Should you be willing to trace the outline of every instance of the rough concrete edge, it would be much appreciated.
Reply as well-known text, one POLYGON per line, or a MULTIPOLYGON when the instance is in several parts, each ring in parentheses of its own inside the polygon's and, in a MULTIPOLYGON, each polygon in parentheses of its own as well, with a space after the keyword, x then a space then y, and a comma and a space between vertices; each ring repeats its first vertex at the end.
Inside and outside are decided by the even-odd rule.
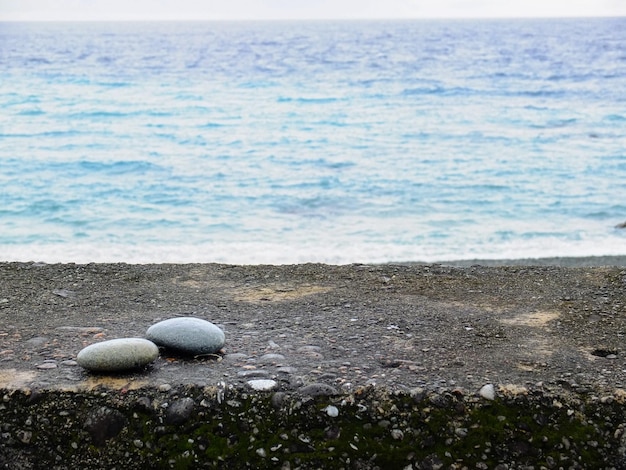
POLYGON ((101 468, 109 466, 167 468, 297 468, 487 468, 508 469, 537 464, 546 468, 623 468, 626 463, 626 390, 603 396, 542 387, 531 389, 511 384, 495 386, 495 398, 458 389, 431 391, 419 388, 401 392, 373 386, 361 388, 351 393, 337 393, 324 387, 292 392, 255 390, 222 382, 214 386, 183 385, 165 389, 151 386, 134 389, 112 389, 104 386, 82 391, 27 389, 0 390, 0 468, 101 468))

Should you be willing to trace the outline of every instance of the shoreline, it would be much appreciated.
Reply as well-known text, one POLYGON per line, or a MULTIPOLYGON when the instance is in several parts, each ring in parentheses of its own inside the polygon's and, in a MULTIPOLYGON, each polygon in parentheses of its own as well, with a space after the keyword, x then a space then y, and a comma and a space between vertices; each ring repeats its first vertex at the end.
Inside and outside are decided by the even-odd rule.
POLYGON ((490 267, 509 266, 544 266, 567 267, 600 267, 611 266, 626 267, 626 255, 605 255, 603 256, 560 257, 526 258, 504 259, 475 259, 447 261, 436 263, 449 266, 466 267, 474 265, 478 265, 490 267))
POLYGON ((30 260, 26 261, 12 261, 0 260, 0 263, 16 263, 50 265, 115 265, 122 264, 130 266, 157 266, 162 265, 166 266, 203 265, 253 266, 296 266, 314 264, 331 267, 336 266, 366 265, 379 266, 395 265, 404 266, 437 265, 455 267, 469 267, 473 266, 496 267, 517 266, 572 267, 626 267, 626 254, 624 255, 570 256, 543 257, 535 258, 505 258, 501 259, 479 258, 438 261, 409 261, 365 262, 357 262, 336 264, 332 263, 316 262, 282 263, 278 264, 270 263, 257 263, 249 264, 243 263, 205 262, 163 262, 159 261, 130 263, 122 261, 100 262, 75 262, 71 261, 55 262, 50 262, 30 260))

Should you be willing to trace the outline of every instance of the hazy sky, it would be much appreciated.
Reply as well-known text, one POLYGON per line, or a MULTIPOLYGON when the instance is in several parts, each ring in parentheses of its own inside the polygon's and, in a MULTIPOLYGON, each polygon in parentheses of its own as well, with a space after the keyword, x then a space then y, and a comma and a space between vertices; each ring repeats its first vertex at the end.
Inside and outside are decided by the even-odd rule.
POLYGON ((552 17, 577 16, 626 16, 626 0, 222 0, 218 1, 208 0, 0 0, 0 20, 184 20, 295 19, 423 18, 444 17, 552 17))

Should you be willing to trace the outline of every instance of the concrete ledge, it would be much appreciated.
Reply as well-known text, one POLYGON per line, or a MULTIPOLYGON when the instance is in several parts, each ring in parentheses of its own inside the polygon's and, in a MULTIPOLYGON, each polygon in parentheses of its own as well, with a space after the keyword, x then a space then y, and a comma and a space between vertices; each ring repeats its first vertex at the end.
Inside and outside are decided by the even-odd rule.
POLYGON ((0 467, 9 469, 130 468, 498 468, 626 468, 626 438, 626 368, 623 338, 626 333, 626 270, 617 266, 566 268, 550 266, 454 267, 435 265, 334 266, 116 265, 48 265, 37 263, 0 263, 0 467), (76 366, 74 359, 81 347, 106 339, 142 335, 153 322, 176 315, 197 315, 223 327, 227 344, 221 354, 194 358, 174 357, 165 352, 147 369, 123 375, 93 375, 76 366), (495 398, 479 391, 487 384, 494 384, 495 398))

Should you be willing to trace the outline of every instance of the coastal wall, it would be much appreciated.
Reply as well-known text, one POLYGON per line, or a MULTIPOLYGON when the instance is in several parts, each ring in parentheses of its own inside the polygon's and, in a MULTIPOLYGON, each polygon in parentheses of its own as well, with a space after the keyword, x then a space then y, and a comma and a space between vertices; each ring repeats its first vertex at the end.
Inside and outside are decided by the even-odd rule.
POLYGON ((48 265, 40 263, 0 263, 0 469, 128 468, 294 468, 513 469, 626 468, 626 367, 622 341, 626 331, 626 270, 620 266, 584 267, 526 266, 358 265, 231 266, 227 265, 48 265), (225 347, 217 354, 182 358, 161 349, 159 357, 146 368, 125 373, 92 374, 75 363, 81 348, 110 338, 143 337, 153 323, 178 316, 193 316, 216 322, 226 333, 225 347))
POLYGON ((596 397, 500 389, 496 400, 464 395, 460 392, 428 393, 420 389, 405 393, 388 394, 383 390, 369 388, 350 394, 316 396, 278 392, 267 393, 191 386, 161 392, 153 390, 95 390, 89 393, 34 391, 4 392, 1 407, 2 431, 1 468, 138 468, 188 469, 197 468, 359 468, 402 469, 467 468, 498 469, 531 468, 621 468, 626 467, 625 395, 596 397))

